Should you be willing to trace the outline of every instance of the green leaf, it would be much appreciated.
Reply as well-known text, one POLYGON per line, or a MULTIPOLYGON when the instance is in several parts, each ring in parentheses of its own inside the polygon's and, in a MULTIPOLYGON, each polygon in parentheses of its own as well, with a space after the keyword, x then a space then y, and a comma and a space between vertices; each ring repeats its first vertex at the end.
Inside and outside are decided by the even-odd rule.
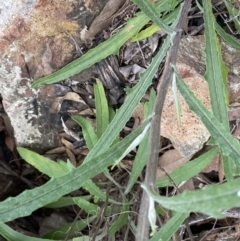
POLYGON ((36 153, 21 147, 17 147, 17 149, 21 157, 27 162, 33 166, 41 172, 49 176, 49 177, 53 177, 56 178, 65 175, 70 172, 70 171, 67 166, 67 163, 60 161, 56 162, 47 158, 44 157, 36 153))
MULTIPOLYGON (((90 214, 100 215, 99 214, 99 213, 101 210, 102 209, 98 206, 84 199, 82 199, 79 197, 75 198, 77 199, 74 198, 75 204, 77 205, 86 212, 90 214)), ((114 206, 115 207, 109 206, 107 206, 103 213, 101 215, 108 217, 109 216, 114 214, 119 213, 119 208, 114 206)), ((122 203, 119 203, 119 205, 122 205, 122 203)))
MULTIPOLYGON (((136 156, 134 160, 132 169, 128 183, 124 193, 126 194, 130 192, 131 189, 136 182, 142 171, 147 161, 149 141, 149 132, 144 138, 142 142, 140 143, 136 156)), ((145 103, 144 106, 145 118, 151 114, 153 110, 154 103, 156 98, 156 94, 154 90, 152 88, 151 90, 149 100, 149 102, 145 103)))
POLYGON ((89 202, 90 201, 88 201, 84 199, 78 198, 74 199, 76 198, 73 199, 76 204, 83 210, 87 213, 91 215, 97 215, 99 213, 99 209, 97 205, 94 204, 89 202))
MULTIPOLYGON (((18 147, 19 154, 20 154, 22 158, 35 167, 40 171, 44 173, 50 177, 57 178, 62 176, 65 175, 71 171, 69 170, 68 169, 67 165, 65 162, 61 161, 55 162, 36 153, 21 147, 18 147)), ((83 185, 84 188, 91 194, 103 200, 107 199, 106 198, 106 194, 102 192, 100 188, 95 185, 91 180, 86 180, 86 181, 83 185)))
POLYGON ((75 204, 76 199, 80 198, 81 199, 89 200, 91 197, 91 195, 86 195, 88 196, 74 197, 76 198, 70 197, 62 197, 58 200, 54 202, 50 203, 49 204, 44 206, 46 208, 59 208, 64 207, 71 206, 75 204))
POLYGON ((109 124, 109 115, 108 104, 105 93, 104 88, 101 82, 97 78, 96 83, 94 86, 94 92, 95 100, 96 112, 97 130, 97 136, 99 140, 100 138, 106 129, 109 124))
MULTIPOLYGON (((112 36, 112 37, 88 52, 78 59, 68 64, 61 69, 48 76, 39 79, 32 84, 32 88, 38 88, 44 85, 56 83, 60 81, 68 78, 74 75, 79 73, 83 70, 91 66, 112 54, 116 54, 121 46, 127 41, 138 33, 141 28, 148 23, 149 19, 144 13, 139 13, 135 18, 129 19, 125 27, 121 29, 118 33, 112 36)), ((168 11, 171 6, 165 3, 170 0, 165 0, 157 3, 156 8, 161 11, 168 11)))
POLYGON ((225 178, 228 180, 226 181, 230 181, 234 179, 234 176, 236 176, 237 172, 235 164, 233 160, 232 160, 230 156, 224 155, 224 152, 221 152, 222 162, 223 165, 225 178))
POLYGON ((233 6, 233 4, 230 4, 228 1, 224 0, 224 2, 226 6, 230 16, 231 16, 232 21, 234 22, 235 27, 239 32, 240 30, 240 24, 238 19, 239 13, 239 9, 238 9, 233 6))
MULTIPOLYGON (((142 40, 146 38, 151 36, 158 31, 162 30, 158 27, 158 25, 154 23, 153 24, 145 29, 144 29, 137 34, 137 35, 132 38, 131 37, 131 42, 141 41, 142 40)), ((174 22, 174 21, 177 17, 181 8, 179 6, 168 14, 162 17, 162 21, 167 24, 170 24, 174 22)))
POLYGON ((232 47, 236 49, 240 50, 240 43, 238 39, 227 33, 215 22, 215 27, 217 31, 217 32, 221 37, 224 41, 232 47))
POLYGON ((86 190, 92 195, 95 197, 104 201, 106 200, 106 195, 94 182, 90 179, 88 180, 86 180, 82 186, 85 190, 86 190))
POLYGON ((181 78, 176 71, 176 67, 174 67, 175 72, 177 77, 177 84, 178 88, 188 105, 191 110, 196 113, 210 133, 212 137, 208 144, 217 145, 220 147, 225 156, 230 156, 237 165, 238 167, 240 163, 240 145, 238 141, 231 135, 228 128, 223 124, 214 116, 212 112, 208 111, 204 106, 202 102, 196 98, 194 94, 184 82, 181 78))
POLYGON ((135 158, 134 161, 130 177, 128 183, 128 184, 124 193, 127 194, 131 191, 131 189, 136 182, 138 178, 142 172, 143 169, 146 164, 147 160, 148 153, 149 139, 149 133, 147 133, 143 140, 140 144, 135 158))
POLYGON ((11 197, 7 199, 0 203, 0 222, 5 222, 10 221, 16 218, 29 215, 34 211, 39 208, 59 199, 61 197, 81 187, 86 181, 100 173, 109 166, 122 155, 122 154, 138 135, 142 133, 148 122, 146 122, 138 128, 122 140, 122 141, 111 147, 105 152, 99 155, 96 155, 86 163, 84 163, 79 167, 74 169, 69 173, 59 178, 54 178, 42 186, 36 188, 32 190, 27 190, 22 193, 16 197, 11 197))
MULTIPOLYGON (((113 120, 116 114, 114 110, 110 105, 109 107, 109 123, 113 120)), ((114 140, 112 144, 115 144, 119 142, 120 140, 120 135, 117 135, 116 139, 114 140)))
POLYGON ((135 139, 124 152, 120 158, 119 156, 119 159, 115 161, 115 162, 112 168, 116 165, 118 165, 121 160, 132 150, 140 144, 144 138, 148 133, 151 124, 149 123, 145 128, 141 134, 136 138, 135 139))
POLYGON ((214 16, 212 12, 212 5, 210 1, 203 1, 204 18, 205 28, 205 42, 206 64, 206 70, 205 77, 208 82, 211 100, 211 104, 213 112, 217 119, 219 119, 227 128, 229 125, 228 116, 226 104, 228 104, 229 100, 227 82, 227 78, 228 70, 224 64, 221 55, 221 47, 219 41, 215 32, 215 20, 214 16))
POLYGON ((178 122, 179 127, 181 124, 181 107, 178 96, 176 81, 176 77, 174 73, 173 75, 172 85, 172 89, 174 100, 174 102, 176 109, 177 116, 178 122))
MULTIPOLYGON (((50 238, 52 240, 65 240, 65 239, 68 233, 70 236, 76 234, 85 228, 92 222, 96 219, 96 216, 89 216, 88 218, 76 221, 75 223, 73 222, 65 224, 58 228, 48 233, 43 236, 45 238, 40 241, 44 241, 48 238, 50 238)), ((71 241, 72 241, 72 239, 68 240, 71 241)), ((25 241, 25 239, 21 240, 23 241, 23 240, 25 241)))
POLYGON ((82 131, 83 133, 84 139, 89 150, 93 149, 98 140, 98 138, 92 126, 86 119, 81 116, 76 115, 72 115, 71 118, 82 127, 82 131))
POLYGON ((145 118, 147 118, 153 111, 155 103, 156 97, 156 93, 154 89, 152 87, 150 93, 149 97, 149 101, 146 103, 145 103, 144 107, 147 106, 147 109, 145 113, 144 111, 145 118))
MULTIPOLYGON (((161 49, 153 59, 152 62, 148 68, 144 73, 140 75, 140 79, 138 83, 134 86, 128 94, 128 97, 125 102, 117 112, 113 120, 109 125, 104 133, 98 142, 90 152, 84 161, 85 162, 102 152, 103 152, 111 145, 115 138, 120 132, 124 127, 126 123, 130 118, 133 111, 139 103, 145 93, 147 89, 150 85, 154 76, 158 69, 159 65, 162 61, 165 56, 170 44, 171 37, 169 35, 165 40, 161 48, 161 49)), ((176 24, 176 20, 174 24, 176 24)))
MULTIPOLYGON (((97 84, 94 88, 96 101, 97 117, 97 128, 99 131, 98 135, 100 135, 100 137, 108 125, 109 121, 109 112, 106 98, 102 83, 101 82, 97 80, 97 84)), ((93 149, 93 148, 96 144, 98 140, 98 137, 95 132, 91 124, 85 119, 83 117, 74 115, 72 119, 79 124, 82 128, 84 138, 86 142, 86 144, 89 150, 93 149)), ((106 195, 102 192, 100 188, 95 185, 91 180, 87 180, 86 183, 83 184, 83 188, 87 190, 89 193, 93 195, 99 199, 106 200, 106 195)), ((115 201, 111 200, 110 201, 114 203, 114 202, 115 201)))
POLYGON ((168 241, 179 228, 180 226, 188 216, 190 214, 186 213, 175 213, 175 215, 162 227, 161 228, 149 241, 168 241))
POLYGON ((157 202, 164 207, 171 210, 181 213, 199 212, 207 214, 212 216, 216 218, 223 218, 224 216, 222 213, 223 210, 226 209, 239 206, 240 196, 240 178, 220 185, 212 185, 203 190, 189 191, 185 191, 182 193, 172 197, 162 197, 148 189, 144 183, 142 186, 151 197, 157 202))
MULTIPOLYGON (((180 184, 183 181, 189 180, 192 177, 196 175, 203 170, 206 166, 210 164, 210 163, 218 152, 218 149, 219 148, 215 147, 210 150, 197 158, 180 167, 174 171, 170 174, 169 175, 176 185, 180 184)), ((164 176, 164 178, 157 180, 156 185, 159 187, 172 186, 172 184, 168 178, 164 176)))
POLYGON ((109 125, 104 133, 98 142, 91 151, 83 162, 86 162, 93 157, 106 150, 112 143, 116 137, 124 127, 126 123, 130 118, 133 111, 139 103, 152 81, 152 79, 157 71, 159 66, 166 54, 168 48, 170 44, 170 37, 167 37, 164 42, 161 49, 158 53, 154 58, 148 69, 141 75, 140 74, 140 79, 138 83, 133 87, 128 95, 128 97, 124 103, 119 110, 117 110, 116 114, 113 120, 109 125))
POLYGON ((42 241, 52 241, 52 239, 44 239, 40 238, 30 237, 21 233, 15 231, 7 225, 3 223, 0 223, 0 234, 5 238, 10 241, 42 241))
POLYGON ((113 235, 119 230, 126 224, 128 220, 129 206, 128 200, 123 196, 123 199, 124 203, 122 207, 121 212, 118 218, 110 227, 108 231, 109 236, 110 235, 113 235))
POLYGON ((159 17, 160 14, 159 13, 155 8, 155 7, 150 4, 150 1, 142 0, 132 0, 146 15, 147 16, 156 24, 158 25, 158 27, 165 31, 168 34, 172 34, 174 33, 174 29, 170 28, 165 22, 161 21, 159 17))

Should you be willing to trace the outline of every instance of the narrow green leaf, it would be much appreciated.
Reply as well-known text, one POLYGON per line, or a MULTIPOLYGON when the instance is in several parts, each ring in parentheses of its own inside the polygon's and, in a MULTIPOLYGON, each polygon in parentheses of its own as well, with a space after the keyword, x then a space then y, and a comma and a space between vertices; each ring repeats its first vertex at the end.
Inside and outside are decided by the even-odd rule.
POLYGON ((113 235, 119 230, 127 223, 128 219, 129 205, 128 201, 125 197, 124 195, 123 198, 124 203, 122 207, 121 212, 118 218, 110 227, 108 231, 109 236, 110 235, 113 235))
MULTIPOLYGON (((114 110, 110 105, 109 107, 109 123, 113 120, 116 114, 114 110)), ((120 140, 120 135, 117 135, 116 139, 114 140, 112 144, 115 144, 119 142, 120 140)))
POLYGON ((211 104, 213 112, 217 119, 219 119, 227 128, 229 125, 228 116, 226 104, 228 104, 229 100, 227 84, 227 79, 228 69, 224 64, 221 55, 221 46, 215 32, 215 20, 214 16, 212 12, 212 5, 210 1, 203 1, 203 5, 205 29, 205 42, 206 64, 206 70, 205 77, 208 82, 211 100, 211 104))
MULTIPOLYGON (((113 120, 110 124, 98 142, 90 152, 86 158, 85 157, 84 163, 103 152, 108 148, 119 134, 123 128, 130 117, 133 111, 140 101, 144 95, 147 89, 150 85, 153 77, 158 68, 159 65, 165 56, 168 48, 170 44, 170 37, 167 37, 164 42, 162 48, 154 58, 151 64, 147 70, 142 74, 138 83, 135 87, 132 88, 131 93, 130 92, 127 99, 125 102, 117 112, 113 120)), ((83 187, 86 188, 86 186, 83 187)))
POLYGON ((97 78, 96 83, 94 86, 94 93, 95 99, 96 113, 97 131, 97 136, 99 140, 100 138, 106 129, 109 124, 109 115, 108 104, 105 93, 104 88, 101 82, 97 78))
MULTIPOLYGON (((100 207, 84 199, 77 197, 76 199, 74 198, 76 206, 77 205, 86 212, 90 214, 93 214, 98 215, 100 210, 100 207)), ((110 206, 107 206, 103 214, 103 215, 107 217, 114 214, 119 213, 119 207, 115 205, 114 207, 110 206)), ((123 204, 119 202, 119 205, 121 205, 123 204)))
POLYGON ((83 210, 87 213, 91 215, 97 215, 99 211, 98 209, 99 209, 97 205, 94 204, 89 202, 90 201, 88 201, 84 199, 78 198, 74 199, 76 198, 73 199, 75 203, 76 204, 83 210))
POLYGON ((169 27, 165 22, 161 21, 159 17, 159 13, 155 8, 155 7, 150 4, 150 1, 142 0, 132 0, 146 15, 147 16, 156 24, 158 25, 158 27, 165 31, 168 34, 173 34, 175 30, 169 27))
POLYGON ((160 196, 147 188, 145 184, 142 184, 142 186, 153 199, 161 205, 166 208, 181 213, 199 212, 207 214, 212 216, 216 218, 223 218, 224 216, 222 213, 223 210, 226 209, 239 206, 240 196, 240 179, 235 179, 235 180, 219 185, 212 185, 203 190, 189 191, 185 191, 182 193, 172 197, 166 197, 160 196))
POLYGON ((133 111, 139 103, 152 81, 152 79, 165 55, 170 44, 170 37, 167 37, 165 40, 163 45, 161 49, 158 53, 154 58, 148 69, 141 75, 138 83, 133 87, 128 95, 128 97, 125 102, 117 112, 113 120, 109 125, 104 133, 98 142, 91 151, 86 158, 85 161, 86 162, 93 157, 98 154, 106 150, 112 143, 116 137, 124 127, 126 123, 130 118, 133 111))
POLYGON ((41 172, 49 176, 49 177, 53 177, 56 178, 65 175, 70 172, 70 171, 67 166, 67 163, 60 161, 56 162, 48 158, 42 156, 34 152, 33 152, 21 147, 17 147, 17 149, 21 157, 27 162, 33 166, 41 172), (62 162, 62 164, 59 163, 62 162))
POLYGON ((231 158, 230 156, 224 155, 223 151, 222 153, 221 151, 222 163, 223 164, 225 179, 226 177, 227 181, 230 181, 234 179, 234 176, 238 175, 237 174, 236 166, 234 162, 231 158))
POLYGON ((128 184, 124 193, 127 194, 131 191, 131 189, 136 182, 146 164, 147 160, 148 153, 149 139, 149 133, 147 133, 143 140, 140 144, 135 158, 134 161, 130 177, 128 183, 128 184))
MULTIPOLYGON (((68 169, 67 164, 61 160, 57 162, 55 162, 36 153, 21 147, 18 147, 19 154, 20 154, 22 158, 35 167, 40 171, 53 178, 57 178, 62 176, 65 175, 71 171, 69 170, 68 169)), ((99 187, 98 187, 90 180, 86 180, 86 181, 83 185, 84 189, 85 189, 91 194, 97 197, 102 200, 106 200, 106 196, 99 187)), ((90 139, 93 140, 94 136, 89 136, 90 139)), ((83 121, 80 123, 84 123, 86 124, 88 123, 83 121)), ((82 119, 78 116, 77 120, 82 119)), ((86 125, 89 127, 90 124, 86 125)))
MULTIPOLYGON (((65 240, 66 236, 69 234, 70 236, 76 234, 85 228, 92 222, 96 219, 96 216, 89 216, 88 218, 76 221, 75 223, 68 223, 48 233, 43 236, 44 238, 44 239, 40 240, 43 241, 47 240, 45 238, 49 238, 52 240, 65 240)), ((72 241, 72 239, 68 240, 71 241, 72 241)), ((22 241, 24 240, 25 241, 24 238, 22 241)))
MULTIPOLYGON (((102 83, 98 80, 97 79, 97 83, 94 87, 95 96, 96 108, 96 112, 97 126, 98 134, 96 134, 92 126, 87 120, 80 116, 75 116, 77 115, 72 116, 72 119, 78 123, 82 128, 84 138, 86 142, 88 149, 91 150, 96 144, 99 138, 105 130, 107 127, 109 123, 109 111, 107 101, 102 83)), ((95 197, 102 200, 106 200, 106 194, 90 180, 88 180, 83 184, 83 188, 86 190, 95 197)), ((111 199, 110 201, 114 203, 115 203, 115 201, 111 199)))
POLYGON ((192 111, 196 113, 206 127, 210 133, 212 137, 208 143, 214 145, 218 145, 226 156, 230 156, 239 167, 240 161, 240 145, 238 141, 231 135, 227 127, 223 124, 214 116, 212 112, 208 111, 204 106, 202 102, 196 98, 194 94, 184 82, 177 72, 175 66, 174 68, 177 78, 177 85, 179 90, 192 111))
POLYGON ((186 213, 175 213, 175 215, 162 227, 161 228, 149 241, 168 241, 179 228, 180 226, 188 216, 190 214, 186 213))
MULTIPOLYGON (((38 88, 44 85, 56 83, 60 81, 68 78, 76 74, 98 62, 112 54, 116 54, 121 46, 132 37, 136 35, 142 27, 148 23, 149 19, 144 13, 139 13, 135 18, 129 19, 125 27, 121 29, 118 33, 112 36, 112 37, 88 52, 78 59, 68 64, 61 69, 48 76, 39 79, 32 84, 32 88, 38 88)), ((170 6, 165 3, 170 0, 165 0, 156 4, 156 8, 161 11, 168 11, 170 6)))
POLYGON ((151 113, 152 113, 154 108, 156 97, 156 93, 154 89, 152 88, 150 92, 149 99, 149 101, 147 103, 147 112, 144 113, 146 119, 151 113))
POLYGON ((238 39, 231 35, 227 33, 219 26, 217 22, 215 22, 215 27, 217 31, 217 32, 221 37, 224 41, 232 47, 236 49, 240 50, 240 43, 238 39))
POLYGON ((32 190, 27 190, 22 193, 16 197, 11 197, 7 199, 0 203, 0 222, 5 222, 10 221, 16 218, 29 215, 35 210, 52 202, 57 200, 61 197, 81 187, 86 181, 100 173, 109 166, 117 159, 119 158, 126 149, 138 135, 142 133, 148 122, 146 122, 138 128, 122 140, 122 141, 111 147, 105 152, 99 155, 96 155, 90 160, 86 163, 84 163, 79 167, 74 169, 69 173, 59 178, 54 178, 42 186, 36 188, 32 190))
MULTIPOLYGON (((151 36, 158 31, 160 31, 161 30, 157 24, 153 23, 153 24, 145 29, 141 30, 137 35, 132 38, 131 37, 131 42, 141 41, 142 40, 146 38, 151 36)), ((174 22, 174 21, 177 17, 181 8, 179 6, 168 14, 162 17, 162 21, 168 25, 174 22)))
POLYGON ((46 241, 52 241, 52 239, 44 239, 40 238, 30 237, 21 233, 15 231, 7 225, 3 223, 0 223, 0 235, 7 239, 5 240, 14 241, 46 241))
POLYGON ((181 107, 178 96, 176 81, 176 77, 175 74, 173 74, 172 87, 173 94, 175 106, 176 108, 177 117, 178 121, 178 124, 180 127, 181 123, 181 107))
POLYGON ((91 198, 91 195, 86 195, 88 196, 74 197, 76 198, 70 197, 62 197, 58 200, 54 202, 50 203, 49 204, 44 206, 46 208, 58 208, 70 206, 75 204, 75 200, 73 199, 79 199, 77 198, 88 200, 91 198))
MULTIPOLYGON (((125 102, 117 112, 113 120, 108 127, 98 142, 91 151, 86 158, 85 161, 86 162, 94 156, 104 151, 111 145, 115 138, 120 132, 123 128, 131 116, 132 113, 144 95, 147 89, 150 85, 154 76, 158 69, 159 65, 162 61, 165 56, 168 49, 170 45, 171 39, 169 35, 165 40, 161 48, 161 49, 153 59, 150 65, 146 71, 141 75, 140 74, 140 79, 138 83, 129 91, 128 96, 125 102)), ((178 17, 172 26, 175 26, 178 19, 178 17)))
MULTIPOLYGON (((206 72, 205 77, 208 82, 211 100, 212 109, 214 114, 226 127, 229 128, 229 124, 228 117, 227 108, 226 104, 229 104, 229 97, 227 81, 228 70, 224 63, 222 59, 221 52, 221 46, 215 32, 215 26, 217 26, 214 16, 212 12, 212 5, 210 1, 203 1, 203 6, 205 29, 205 40, 206 48, 205 46, 206 58, 206 72)), ((229 162, 228 157, 222 153, 223 165, 226 176, 229 182, 233 177, 233 173, 230 171, 234 169, 233 168, 232 162, 229 162)))
POLYGON ((94 182, 90 179, 88 180, 87 180, 83 183, 82 187, 86 190, 93 196, 104 201, 106 200, 106 195, 94 182))
POLYGON ((149 123, 145 128, 141 134, 134 140, 124 152, 120 158, 119 156, 119 159, 115 161, 115 162, 112 168, 112 170, 115 166, 116 165, 118 165, 121 160, 132 150, 140 144, 144 138, 148 133, 151 124, 149 123))
MULTIPOLYGON (((97 115, 97 128, 102 131, 107 127, 109 121, 107 101, 105 95, 103 87, 100 81, 97 81, 97 85, 95 87, 95 91, 97 115)), ((83 117, 74 115, 72 118, 75 121, 82 127, 83 135, 86 142, 87 146, 90 150, 95 146, 98 140, 98 138, 91 124, 85 119, 83 117)), ((87 190, 89 193, 102 200, 106 200, 106 194, 102 192, 102 190, 94 184, 91 180, 87 180, 86 183, 83 184, 83 188, 87 190)), ((109 201, 113 202, 115 201, 111 200, 109 201)), ((98 133, 101 135, 101 132, 98 133)))
POLYGON ((231 18, 234 23, 235 27, 239 32, 240 30, 240 24, 238 19, 239 13, 239 9, 235 8, 231 2, 231 5, 228 1, 224 0, 224 2, 226 6, 228 11, 231 18))
POLYGON ((93 149, 98 140, 98 138, 91 124, 86 119, 81 116, 76 115, 72 115, 71 118, 82 127, 82 131, 83 133, 84 139, 89 150, 93 149))
MULTIPOLYGON (((132 170, 130 176, 127 187, 126 188, 124 193, 126 194, 130 192, 131 189, 136 182, 138 178, 142 172, 143 169, 146 164, 147 161, 149 141, 149 133, 148 133, 140 144, 135 158, 133 164, 132 170)), ((156 94, 155 92, 152 88, 151 90, 149 100, 149 102, 145 103, 144 106, 144 112, 145 118, 151 114, 153 110, 154 102, 155 104, 156 94)))
MULTIPOLYGON (((210 163, 218 152, 218 149, 219 148, 215 147, 210 150, 197 158, 180 167, 171 173, 169 175, 176 185, 180 184, 183 181, 189 180, 192 177, 196 175, 203 170, 206 166, 210 164, 210 163)), ((172 186, 172 184, 168 178, 164 176, 164 178, 157 180, 156 185, 159 187, 172 186)))

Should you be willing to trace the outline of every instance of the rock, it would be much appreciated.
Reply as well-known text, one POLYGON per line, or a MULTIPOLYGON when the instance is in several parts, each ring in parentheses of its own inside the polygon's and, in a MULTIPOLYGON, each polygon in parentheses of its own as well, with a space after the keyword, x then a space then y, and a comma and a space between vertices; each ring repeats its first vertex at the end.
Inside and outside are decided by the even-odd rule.
MULTIPOLYGON (((162 116, 161 127, 161 135, 170 139, 173 145, 180 153, 184 157, 188 158, 194 155, 197 151, 201 149, 204 143, 209 139, 210 135, 205 127, 199 119, 189 108, 183 97, 179 94, 179 100, 181 107, 181 123, 178 123, 176 108, 174 101, 173 93, 171 87, 169 87, 164 105, 162 116)), ((199 99, 201 99, 207 109, 210 109, 210 102, 207 83, 206 82, 201 75, 200 75, 195 71, 188 66, 184 64, 178 64, 177 67, 180 74, 186 83, 199 99)))
POLYGON ((44 87, 39 90, 34 90, 30 86, 34 79, 51 74, 77 57, 74 53, 77 44, 81 47, 80 32, 86 25, 89 26, 94 19, 99 13, 107 1, 92 0, 87 2, 83 0, 73 1, 42 0, 18 1, 11 0, 0 3, 1 14, 0 25, 0 54, 1 58, 0 65, 0 93, 3 99, 3 106, 11 121, 17 145, 27 147, 33 149, 39 149, 44 150, 53 148, 59 145, 59 140, 57 132, 61 127, 60 114, 50 114, 48 110, 51 108, 52 103, 56 97, 64 95, 68 89, 59 85, 48 86, 44 87))
MULTIPOLYGON (((178 63, 182 63, 185 64, 202 76, 204 76, 205 72, 205 55, 204 51, 205 43, 203 34, 198 36, 188 36, 187 38, 183 38, 181 41, 178 54, 178 63)), ((228 80, 230 96, 230 104, 235 102, 239 99, 240 93, 240 51, 233 48, 224 42, 222 40, 222 55, 224 63, 228 67, 229 71, 228 80)), ((240 104, 240 99, 239 102, 240 104)))
MULTIPOLYGON (((161 125, 161 135, 170 139, 176 149, 180 152, 183 157, 188 157, 193 156, 196 152, 200 150, 209 138, 209 133, 205 127, 194 113, 190 111, 184 99, 180 95, 180 100, 182 108, 181 123, 179 127, 176 112, 176 108, 173 100, 173 96, 171 86, 169 86, 168 92, 164 106, 161 125)), ((198 98, 202 100, 207 109, 211 109, 207 83, 203 77, 205 70, 204 36, 196 36, 192 37, 191 36, 182 39, 180 45, 178 54, 177 67, 181 76, 189 86, 198 98)), ((228 46, 226 43, 222 42, 222 53, 224 62, 229 69, 229 74, 228 78, 230 94, 230 103, 237 102, 240 94, 240 86, 239 82, 240 76, 240 52, 228 46)))

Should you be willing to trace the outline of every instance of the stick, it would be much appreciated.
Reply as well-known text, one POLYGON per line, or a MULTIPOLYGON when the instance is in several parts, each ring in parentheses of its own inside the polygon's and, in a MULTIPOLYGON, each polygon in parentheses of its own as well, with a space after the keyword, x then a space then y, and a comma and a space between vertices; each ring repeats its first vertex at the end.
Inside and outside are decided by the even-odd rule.
MULTIPOLYGON (((169 83, 171 80, 173 71, 170 64, 176 64, 177 55, 179 44, 181 39, 182 31, 178 31, 183 29, 187 16, 188 12, 190 8, 191 0, 185 0, 178 23, 176 27, 176 34, 173 38, 173 43, 169 50, 166 58, 164 71, 162 75, 159 90, 156 99, 154 109, 155 114, 152 120, 150 132, 150 145, 146 170, 145 182, 146 186, 152 189, 155 187, 156 177, 156 172, 157 168, 160 142, 160 125, 161 117, 163 106, 167 91, 169 83)), ((145 191, 143 191, 140 207, 136 236, 136 241, 145 241, 149 239, 149 224, 148 217, 149 199, 145 191)))

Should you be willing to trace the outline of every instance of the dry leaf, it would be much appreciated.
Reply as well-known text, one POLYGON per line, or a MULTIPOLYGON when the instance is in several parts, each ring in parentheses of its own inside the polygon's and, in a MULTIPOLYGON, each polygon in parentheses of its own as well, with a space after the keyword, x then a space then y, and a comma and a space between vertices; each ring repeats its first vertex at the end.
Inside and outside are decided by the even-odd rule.
POLYGON ((234 131, 233 133, 233 137, 234 137, 239 140, 240 140, 240 125, 237 125, 237 127, 234 131))
POLYGON ((58 147, 54 149, 48 151, 44 154, 61 154, 65 152, 65 147, 61 146, 63 147, 58 147))
POLYGON ((185 190, 195 190, 195 188, 194 183, 192 178, 191 178, 185 182, 184 183, 183 185, 182 185, 178 188, 180 192, 183 192, 185 190))
POLYGON ((5 143, 9 150, 12 150, 10 151, 14 152, 15 144, 15 142, 13 138, 8 135, 6 136, 5 137, 5 143))
POLYGON ((88 109, 83 110, 78 113, 79 115, 84 116, 88 115, 89 116, 93 116, 94 115, 94 111, 90 108, 86 108, 88 109))
POLYGON ((61 140, 63 144, 64 145, 69 149, 71 150, 74 149, 73 144, 62 137, 61 140))
POLYGON ((84 101, 77 93, 73 92, 69 92, 64 96, 64 100, 69 100, 79 102, 86 104, 84 101))
POLYGON ((81 153, 83 156, 87 156, 89 152, 88 148, 81 148, 81 153))
POLYGON ((213 160, 207 167, 202 170, 202 173, 209 173, 213 171, 217 171, 215 172, 219 171, 219 162, 221 162, 221 158, 219 152, 214 158, 213 160))
POLYGON ((119 1, 113 0, 109 0, 99 15, 95 18, 90 27, 89 30, 84 33, 84 39, 81 40, 93 39, 95 35, 96 35, 102 31, 107 27, 109 26, 116 13, 120 10, 121 6, 125 3, 125 0, 117 0, 119 1))
POLYGON ((143 123, 144 119, 144 111, 143 104, 141 103, 139 103, 137 107, 135 109, 132 115, 132 116, 134 119, 134 123, 133 130, 134 130, 143 123))
POLYGON ((65 96, 61 97, 56 97, 55 100, 52 105, 49 111, 51 112, 49 113, 58 113, 60 111, 61 107, 62 104, 64 100, 76 101, 77 102, 82 103, 82 104, 87 106, 87 104, 85 102, 77 93, 73 92, 68 92, 65 96))
POLYGON ((73 166, 76 167, 77 166, 76 159, 73 153, 67 148, 65 148, 66 151, 69 159, 73 166))
POLYGON ((74 132, 68 129, 64 122, 62 118, 61 118, 63 129, 65 132, 73 138, 78 141, 80 141, 80 139, 78 135, 74 132))

